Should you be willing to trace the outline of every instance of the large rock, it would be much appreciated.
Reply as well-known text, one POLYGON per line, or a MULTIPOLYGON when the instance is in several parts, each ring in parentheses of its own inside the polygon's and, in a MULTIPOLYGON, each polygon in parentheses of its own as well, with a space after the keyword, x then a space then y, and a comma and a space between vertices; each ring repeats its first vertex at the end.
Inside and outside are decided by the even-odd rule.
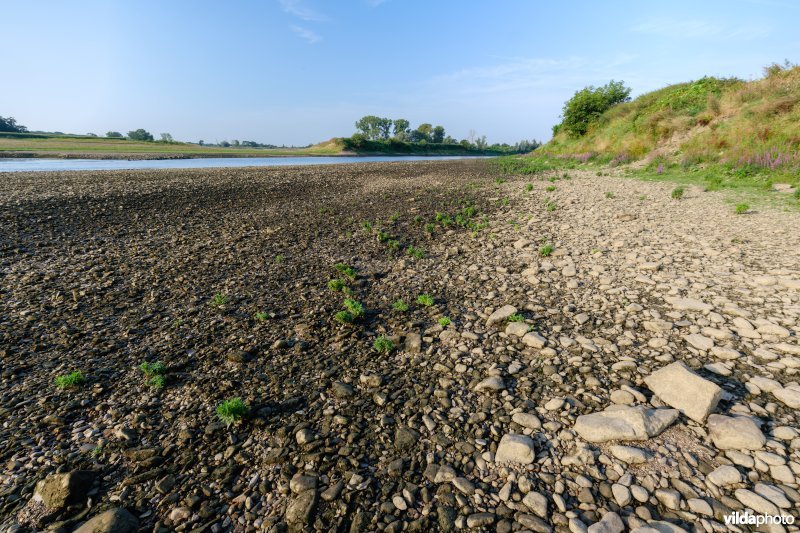
POLYGON ((136 531, 139 525, 138 519, 125 509, 119 508, 112 508, 94 517, 75 530, 73 533, 132 533, 136 531))
POLYGON ((646 384, 659 398, 672 407, 678 409, 691 419, 702 423, 716 407, 723 391, 716 384, 699 376, 686 367, 682 362, 676 362, 662 368, 646 377, 644 380, 646 384))
POLYGON ((658 435, 679 418, 679 411, 672 409, 646 409, 640 406, 634 407, 618 405, 608 407, 605 411, 579 416, 574 427, 577 433, 586 441, 598 443, 616 440, 630 440, 639 441, 648 439, 658 435))
POLYGON ((285 520, 290 526, 297 530, 310 524, 311 520, 317 500, 316 490, 307 490, 295 496, 288 505, 285 512, 285 520))
POLYGON ((619 515, 614 512, 609 512, 604 515, 600 521, 588 527, 588 533, 620 533, 625 530, 625 525, 619 515))
POLYGON ((716 447, 721 450, 735 449, 758 450, 766 444, 766 438, 758 426, 750 417, 731 417, 715 414, 708 416, 707 425, 711 439, 716 447))
POLYGON ((704 313, 712 310, 713 306, 711 305, 696 299, 675 297, 676 298, 665 298, 676 310, 687 311, 691 311, 704 313))
POLYGON ((505 320, 509 317, 517 312, 517 308, 511 305, 505 305, 493 312, 488 318, 486 324, 487 327, 505 320))
POLYGON ((532 464, 535 458, 535 453, 534 442, 529 436, 517 434, 505 434, 501 439, 496 452, 495 461, 498 463, 508 462, 522 464, 532 464))
POLYGON ((37 484, 32 499, 40 501, 49 509, 63 509, 69 504, 82 502, 90 489, 97 473, 91 471, 78 470, 67 473, 50 475, 37 484))
POLYGON ((800 409, 800 388, 796 387, 787 387, 773 390, 772 393, 776 398, 787 406, 793 409, 800 409))

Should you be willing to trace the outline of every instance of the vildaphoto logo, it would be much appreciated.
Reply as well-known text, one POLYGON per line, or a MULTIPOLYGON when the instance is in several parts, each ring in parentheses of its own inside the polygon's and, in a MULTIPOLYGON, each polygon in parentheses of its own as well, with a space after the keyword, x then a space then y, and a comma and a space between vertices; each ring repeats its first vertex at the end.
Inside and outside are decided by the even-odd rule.
POLYGON ((778 515, 756 514, 752 514, 748 512, 734 512, 723 517, 726 525, 754 525, 758 526, 770 524, 793 525, 795 521, 794 517, 790 515, 778 515))

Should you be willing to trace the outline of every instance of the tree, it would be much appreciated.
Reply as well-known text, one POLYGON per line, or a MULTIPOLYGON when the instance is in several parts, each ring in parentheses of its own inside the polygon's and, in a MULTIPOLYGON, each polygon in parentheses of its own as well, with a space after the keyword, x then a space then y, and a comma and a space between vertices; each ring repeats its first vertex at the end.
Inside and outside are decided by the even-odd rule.
POLYGON ((204 139, 203 141, 202 139, 198 141, 198 143, 201 147, 202 146, 205 144, 204 139))
POLYGON ((174 140, 171 134, 167 133, 161 133, 160 136, 161 137, 160 142, 167 143, 172 143, 175 141, 174 140))
POLYGON ((424 137, 424 140, 430 140, 433 128, 432 124, 427 123, 423 123, 417 127, 417 131, 424 137))
POLYGON ((94 133, 90 133, 92 132, 88 133, 87 132, 86 136, 91 137, 96 137, 98 136, 94 133))
POLYGON ((444 127, 438 125, 433 128, 431 137, 433 143, 443 143, 445 135, 445 131, 444 127))
POLYGON ((590 125, 598 119, 603 113, 616 104, 629 101, 631 89, 624 86, 624 82, 611 80, 608 84, 601 87, 588 86, 581 90, 576 92, 572 98, 565 103, 562 113, 563 118, 559 128, 565 130, 572 136, 577 137, 586 134, 590 125))
POLYGON ((127 136, 130 140, 139 141, 153 141, 154 139, 153 135, 145 130, 141 128, 133 131, 129 131, 127 136))
POLYGON ((394 134, 395 138, 402 141, 406 138, 410 125, 409 121, 405 119, 397 119, 393 121, 394 130, 394 134))
POLYGON ((486 137, 485 135, 475 139, 475 145, 478 149, 482 150, 486 149, 488 143, 487 142, 486 137))
POLYGON ((391 119, 379 117, 373 115, 369 115, 361 118, 355 123, 355 127, 369 140, 388 139, 390 135, 391 129, 393 122, 391 119))
POLYGON ((11 117, 4 117, 0 116, 0 132, 25 133, 29 130, 25 127, 17 123, 15 118, 11 117))
POLYGON ((120 132, 114 131, 109 131, 104 135, 108 138, 123 138, 123 136, 120 132))

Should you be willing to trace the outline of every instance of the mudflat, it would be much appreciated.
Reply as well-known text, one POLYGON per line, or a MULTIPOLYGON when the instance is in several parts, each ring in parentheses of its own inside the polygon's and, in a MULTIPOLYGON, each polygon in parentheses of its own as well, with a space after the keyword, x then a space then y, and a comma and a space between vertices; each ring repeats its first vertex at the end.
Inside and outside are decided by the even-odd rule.
POLYGON ((614 531, 660 521, 688 529, 698 521, 746 508, 795 513, 798 505, 800 276, 799 214, 766 207, 738 215, 720 194, 689 186, 680 200, 670 198, 671 185, 576 171, 502 177, 488 160, 275 168, 7 174, 0 176, 0 416, 0 512, 6 525, 39 529, 58 520, 66 530, 104 511, 143 528, 230 530, 518 530, 581 529, 601 519, 614 531))

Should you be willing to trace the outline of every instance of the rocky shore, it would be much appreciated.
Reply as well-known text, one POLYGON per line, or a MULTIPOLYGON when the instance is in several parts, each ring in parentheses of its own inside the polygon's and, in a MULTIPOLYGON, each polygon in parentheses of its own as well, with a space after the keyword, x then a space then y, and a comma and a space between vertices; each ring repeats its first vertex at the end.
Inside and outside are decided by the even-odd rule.
MULTIPOLYGON (((671 199, 671 185, 578 171, 504 177, 486 160, 280 168, 25 174, 0 174, 0 531, 535 531, 610 532, 749 531, 755 526, 726 524, 734 512, 796 517, 800 508, 800 231, 800 214, 765 208, 739 216, 720 194, 689 187, 681 200, 671 199)), ((797 531, 796 525, 775 525, 769 531, 797 531)))

